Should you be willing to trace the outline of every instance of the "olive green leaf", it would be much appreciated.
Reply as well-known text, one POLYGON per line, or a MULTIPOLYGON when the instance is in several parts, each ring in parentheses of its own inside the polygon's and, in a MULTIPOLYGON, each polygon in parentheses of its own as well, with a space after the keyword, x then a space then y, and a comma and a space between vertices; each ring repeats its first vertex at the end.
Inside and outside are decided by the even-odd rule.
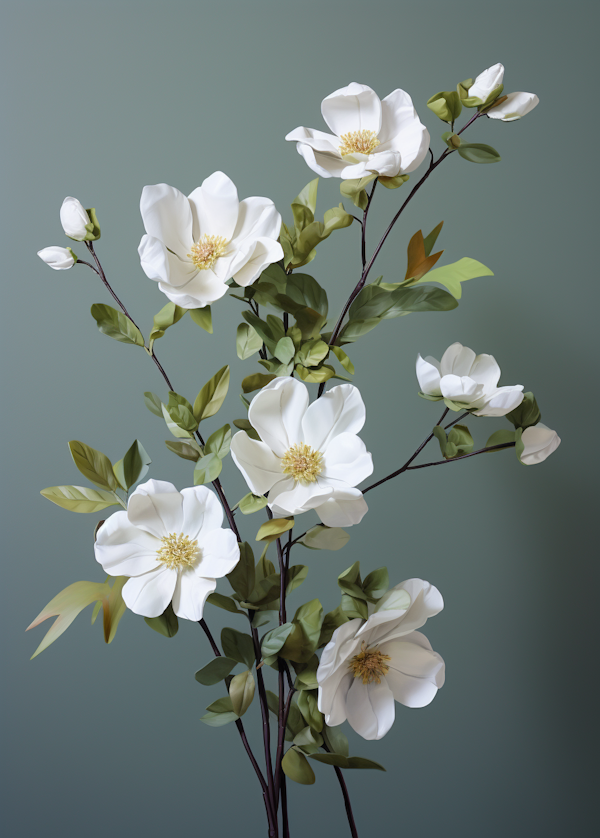
POLYGON ((501 159, 500 154, 492 147, 486 144, 476 143, 465 143, 463 141, 458 149, 458 154, 464 159, 470 162, 485 164, 499 162, 501 159))
POLYGON ((90 513, 102 510, 112 505, 118 505, 122 503, 116 494, 108 491, 68 485, 49 487, 41 491, 42 495, 55 504, 65 509, 80 513, 90 513))
POLYGON ((270 542, 275 540, 280 537, 283 533, 293 528, 294 524, 294 517, 288 518, 273 518, 264 523, 259 529, 256 537, 256 541, 266 541, 270 542))
POLYGON ((247 323, 242 323, 238 325, 236 335, 236 349, 238 357, 242 360, 245 360, 260 350, 263 344, 263 340, 253 327, 247 323))
POLYGON ((146 475, 152 461, 139 440, 135 440, 126 453, 122 460, 118 461, 113 468, 115 474, 121 485, 127 490, 146 475))
POLYGON ((315 775, 307 760, 306 756, 302 753, 294 746, 286 752, 281 762, 281 767, 287 777, 300 784, 309 785, 314 784, 315 780, 315 775))
POLYGON ((209 453, 199 459, 196 463, 194 470, 194 485, 203 485, 215 481, 218 477, 222 469, 222 460, 216 453, 209 453))
POLYGON ((323 607, 317 598, 299 607, 292 621, 294 625, 294 630, 287 639, 280 653, 282 657, 300 663, 307 662, 313 655, 318 645, 323 619, 323 607))
POLYGON ((176 323, 186 314, 187 310, 178 306, 174 302, 169 302, 154 316, 153 327, 150 333, 149 339, 151 343, 155 340, 161 338, 165 333, 168 328, 176 323))
POLYGON ((253 552, 251 546, 246 542, 239 543, 240 558, 233 570, 226 576, 234 590, 244 601, 252 594, 255 584, 255 562, 253 552))
POLYGON ((272 374, 255 373, 246 377, 242 380, 242 390, 245 394, 253 391, 262 388, 276 378, 276 375, 272 374))
POLYGON ((92 482, 106 489, 115 490, 119 485, 110 460, 104 454, 77 440, 71 440, 68 444, 74 462, 79 471, 92 482))
POLYGON ((255 690, 255 682, 251 671, 247 670, 233 677, 229 686, 229 694, 231 699, 233 711, 238 717, 243 716, 252 702, 255 690))
POLYGON ((224 655, 238 662, 243 663, 250 669, 255 661, 255 654, 253 640, 248 634, 244 634, 231 628, 225 627, 221 633, 221 643, 224 655))
POLYGON ((322 524, 318 524, 309 530, 298 543, 311 549, 324 549, 334 551, 341 549, 348 542, 350 537, 346 531, 341 528, 333 527, 328 527, 322 524))
POLYGON ((195 462, 202 456, 202 449, 192 438, 188 442, 181 440, 166 440, 165 443, 168 449, 180 457, 187 460, 195 462))
POLYGON ((231 597, 225 596, 217 592, 213 592, 206 598, 208 603, 221 608, 231 613, 237 613, 246 616, 246 613, 238 608, 237 605, 231 597))
POLYGON ((170 638, 176 635, 178 631, 178 619, 174 612, 171 604, 169 604, 162 615, 154 618, 144 617, 146 624, 155 631, 165 637, 170 638))
POLYGON ((202 308, 190 309, 190 316, 193 322, 209 334, 213 334, 212 316, 210 304, 202 308))
POLYGON ((231 429, 228 423, 221 428, 214 432, 207 440, 204 447, 205 454, 215 453, 221 460, 225 458, 229 452, 231 441, 231 429))
POLYGON ((309 758, 313 759, 325 764, 345 769, 374 769, 382 771, 387 770, 377 762, 365 758, 345 756, 337 753, 328 753, 320 754, 309 754, 309 758))
POLYGON ((512 411, 506 414, 506 418, 517 428, 526 429, 537 424, 541 421, 541 412, 534 396, 532 392, 525 392, 523 400, 519 406, 512 411))
POLYGON ((195 679, 200 683, 208 686, 216 684, 225 679, 237 664, 237 661, 231 659, 224 656, 219 656, 210 661, 207 665, 195 673, 195 679))
POLYGON ((261 653, 263 658, 277 654, 284 644, 287 638, 295 628, 292 622, 287 622, 273 629, 265 634, 261 644, 261 653))
POLYGON ((210 726, 217 727, 222 726, 233 721, 237 720, 238 716, 233 710, 232 699, 228 696, 217 700, 207 707, 207 713, 203 716, 199 720, 210 726))
POLYGON ((202 387, 194 403, 193 409, 193 413, 197 421, 199 422, 216 414, 222 405, 228 391, 230 376, 230 370, 229 366, 224 366, 202 387))
POLYGON ((462 294, 462 290, 461 283, 471 279, 486 276, 494 276, 493 272, 479 261, 466 257, 454 263, 437 268, 429 272, 423 281, 428 282, 436 282, 445 286, 448 290, 457 300, 461 298, 462 294))
POLYGON ((268 502, 267 498, 261 495, 255 495, 252 493, 247 493, 238 503, 234 508, 239 508, 243 515, 247 515, 264 509, 268 502))
POLYGON ((121 342, 140 346, 144 347, 144 339, 139 329, 124 314, 105 304, 94 304, 91 308, 91 314, 96 321, 100 332, 108 336, 121 342))

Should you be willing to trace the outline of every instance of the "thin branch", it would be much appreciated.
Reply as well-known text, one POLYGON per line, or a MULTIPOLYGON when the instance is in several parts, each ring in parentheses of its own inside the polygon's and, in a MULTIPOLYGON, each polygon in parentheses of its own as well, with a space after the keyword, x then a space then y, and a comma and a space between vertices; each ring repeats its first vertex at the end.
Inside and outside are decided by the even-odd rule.
MULTIPOLYGON (((347 787, 342 771, 338 766, 333 766, 342 791, 348 821, 352 838, 358 838, 358 834, 354 818, 347 787)), ((330 749, 323 743, 323 748, 326 752, 331 753, 330 749)))
POLYGON ((477 451, 466 454, 456 457, 409 467, 407 470, 413 470, 455 462, 484 453, 515 447, 516 442, 510 442, 480 449, 477 451))

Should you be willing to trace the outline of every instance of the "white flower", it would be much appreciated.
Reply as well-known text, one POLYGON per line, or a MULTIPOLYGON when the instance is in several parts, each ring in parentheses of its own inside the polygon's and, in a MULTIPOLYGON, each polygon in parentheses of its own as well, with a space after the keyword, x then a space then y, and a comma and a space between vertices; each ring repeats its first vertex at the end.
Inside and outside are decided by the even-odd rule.
POLYGON ((368 740, 380 739, 391 729, 395 716, 395 701, 412 708, 425 706, 431 702, 444 682, 445 668, 443 659, 433 651, 427 638, 416 630, 424 625, 428 618, 440 612, 443 607, 443 598, 435 587, 420 579, 409 579, 384 595, 367 621, 354 619, 338 627, 323 651, 317 672, 318 690, 318 705, 328 725, 335 726, 347 720, 355 731, 368 740))
POLYGON ((304 384, 291 377, 278 377, 261 390, 250 403, 248 419, 261 438, 261 442, 251 439, 243 430, 234 435, 230 453, 254 494, 268 493, 269 506, 276 517, 290 516, 314 509, 324 524, 334 527, 350 526, 360 521, 368 509, 362 493, 354 487, 373 472, 372 458, 357 435, 363 426, 366 413, 364 403, 357 388, 349 384, 336 386, 309 406, 308 390, 304 384))
POLYGON ((284 139, 297 142, 297 149, 312 170, 323 177, 360 178, 371 173, 390 177, 414 171, 423 160, 429 147, 429 133, 418 117, 409 94, 398 88, 381 101, 369 86, 354 83, 335 91, 324 99, 321 106, 322 115, 333 135, 316 130, 300 127, 289 133, 284 139))
POLYGON ((418 354, 416 367, 417 377, 423 394, 446 399, 459 404, 462 409, 473 410, 475 416, 502 416, 516 408, 523 400, 523 385, 497 387, 501 372, 499 367, 493 356, 484 354, 476 356, 474 351, 456 342, 447 349, 440 362, 430 356, 424 359, 418 354))
POLYGON ((526 428, 522 433, 521 440, 524 446, 524 449, 520 456, 521 462, 527 465, 536 464, 542 462, 554 452, 560 444, 561 440, 557 433, 542 423, 538 423, 537 425, 526 428))
POLYGON ((45 263, 55 270, 66 270, 70 268, 75 264, 76 258, 70 248, 64 248, 56 246, 51 246, 38 251, 37 254, 45 263))
POLYGON ((473 84, 468 90, 468 98, 479 98, 483 104, 487 100, 488 96, 502 84, 504 73, 504 67, 501 63, 497 63, 484 71, 477 76, 473 84))
POLYGON ((514 121, 524 116, 536 107, 539 102, 538 96, 534 94, 522 92, 510 93, 504 101, 487 112, 488 116, 493 119, 498 119, 507 122, 514 121))
POLYGON ((67 236, 77 241, 83 241, 93 229, 93 225, 87 212, 82 205, 76 198, 66 196, 60 210, 60 219, 63 229, 67 236))
POLYGON ((135 613, 148 617, 160 616, 171 602, 176 616, 195 621, 201 620, 206 597, 216 589, 216 580, 230 572, 239 560, 239 549, 236 538, 231 530, 221 528, 223 511, 214 493, 205 486, 187 488, 180 492, 169 482, 150 480, 138 486, 129 499, 127 511, 116 512, 105 521, 98 532, 95 548, 96 559, 109 575, 131 577, 123 587, 122 594, 127 607, 135 613))
POLYGON ((249 286, 267 266, 283 258, 283 250, 277 240, 281 229, 281 217, 270 198, 251 197, 239 202, 236 186, 223 172, 215 172, 187 197, 178 190, 165 184, 144 187, 139 205, 147 235, 142 237, 138 250, 143 270, 149 278, 158 282, 160 290, 172 301, 184 308, 202 308, 222 297, 228 289, 225 281, 233 277, 239 286, 249 286))

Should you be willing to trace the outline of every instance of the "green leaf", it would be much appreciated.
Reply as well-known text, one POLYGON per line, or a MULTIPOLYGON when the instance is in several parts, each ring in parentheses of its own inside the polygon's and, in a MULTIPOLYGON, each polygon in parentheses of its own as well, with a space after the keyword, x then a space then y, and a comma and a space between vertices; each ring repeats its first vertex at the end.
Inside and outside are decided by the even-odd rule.
POLYGON ((341 528, 333 527, 328 527, 322 524, 318 524, 306 533, 299 543, 306 547, 319 550, 324 549, 334 551, 341 549, 349 540, 350 536, 341 528))
POLYGON ((236 505, 244 515, 251 514, 265 508, 268 502, 267 498, 261 495, 255 495, 252 493, 248 493, 236 505))
POLYGON ((336 376, 335 369, 331 366, 327 364, 320 366, 322 367, 309 369, 301 365, 296 366, 296 375, 303 381, 309 383, 323 383, 336 376))
POLYGON ((186 431, 192 433, 198 428, 198 423, 194 416, 192 406, 188 400, 183 396, 173 391, 170 391, 166 410, 170 418, 177 426, 186 431))
POLYGON ((294 524, 294 517, 288 518, 273 518, 264 523, 259 529, 256 537, 256 541, 266 541, 270 542, 275 540, 287 531, 293 528, 294 524))
POLYGON ((55 616, 57 617, 30 659, 32 659, 42 652, 52 643, 67 629, 82 610, 93 602, 101 601, 110 594, 110 589, 107 583, 77 582, 70 585, 54 597, 27 628, 29 630, 36 627, 49 618, 55 616))
POLYGON ((255 562, 253 552, 251 546, 246 542, 239 543, 240 557, 238 562, 227 577, 233 589, 243 600, 247 600, 253 592, 255 585, 255 562))
POLYGON ((301 565, 294 565, 287 570, 286 577, 286 595, 288 595, 302 584, 306 578, 308 573, 308 567, 301 565))
POLYGON ((194 415, 198 422, 216 414, 222 405, 228 391, 230 376, 230 370, 229 366, 224 366, 206 383, 200 391, 194 403, 193 410, 194 415))
MULTIPOLYGON (((455 297, 442 289, 429 286, 401 288, 394 292, 394 304, 383 313, 382 319, 391 319, 410 312, 447 311, 456 308, 458 304, 455 297)), ((432 275, 436 271, 431 271, 427 276, 428 281, 432 281, 432 275)))
POLYGON ((260 441, 260 437, 256 431, 247 419, 236 419, 233 423, 238 429, 243 430, 253 439, 260 441))
POLYGON ((174 612, 171 604, 169 604, 162 615, 154 618, 144 617, 146 624, 156 632, 168 638, 175 636, 178 631, 178 619, 174 612))
POLYGON ((348 757, 338 753, 328 753, 320 754, 309 754, 310 758, 325 764, 345 769, 374 769, 382 771, 387 770, 377 762, 365 758, 355 757, 348 757))
POLYGON ((57 505, 67 510, 82 513, 90 513, 102 510, 112 505, 120 504, 118 496, 113 492, 69 485, 49 487, 41 491, 42 495, 57 505))
POLYGON ((111 462, 104 454, 77 440, 71 440, 68 444, 74 462, 79 471, 88 479, 97 485, 110 490, 115 490, 118 486, 118 482, 113 470, 111 462))
POLYGON ((253 327, 247 323, 238 324, 236 335, 236 349, 238 357, 242 360, 245 360, 253 355, 261 349, 263 344, 263 340, 253 327))
POLYGON ((312 339, 302 344, 296 356, 296 362, 306 367, 316 367, 328 356, 330 347, 327 343, 320 339, 312 339))
POLYGON ((216 592, 213 592, 208 596, 206 601, 214 606, 219 607, 231 613, 241 614, 246 617, 245 612, 239 609, 233 599, 216 592))
POLYGON ((195 673, 195 679, 200 683, 208 686, 216 684, 225 679, 237 664, 237 661, 228 658, 223 656, 219 656, 210 661, 207 665, 195 673))
POLYGON ((245 377, 242 381, 242 391, 245 393, 253 392, 254 390, 261 389, 277 377, 273 374, 256 373, 245 377))
POLYGON ((221 428, 213 433, 208 439, 205 444, 204 450, 206 454, 213 453, 217 455, 221 460, 225 458, 229 452, 231 441, 231 429, 228 423, 221 428))
POLYGON ((294 200, 291 205, 296 230, 300 232, 307 226, 313 222, 316 208, 317 194, 319 178, 317 177, 306 185, 294 200))
POLYGON ((436 425, 433 429, 433 434, 438 441, 440 446, 441 453, 445 458, 447 443, 447 437, 446 432, 442 426, 436 425))
POLYGON ((229 686, 229 694, 231 699, 233 711, 238 717, 243 716, 252 702, 255 690, 255 682, 251 671, 247 670, 233 677, 229 686))
POLYGON ((323 739, 321 735, 310 728, 310 726, 306 726, 301 732, 294 737, 293 743, 301 749, 304 754, 316 753, 323 743, 323 739))
POLYGON ((466 143, 462 142, 458 150, 459 155, 464 159, 470 162, 485 164, 499 162, 501 158, 498 152, 492 147, 486 144, 474 143, 466 143))
POLYGON ((146 406, 153 414, 158 416, 163 417, 162 407, 162 403, 159 397, 155 394, 148 391, 144 393, 144 401, 146 406))
POLYGON ((385 593, 389 586, 389 577, 387 568, 383 567, 369 573, 365 578, 363 582, 363 592, 372 600, 379 600, 385 593))
POLYGON ((322 731, 324 724, 324 718, 317 705, 317 698, 316 691, 303 690, 299 692, 297 700, 299 709, 306 722, 311 728, 319 733, 322 731))
POLYGON ((126 606, 122 596, 122 590, 129 577, 120 576, 113 579, 113 583, 107 596, 104 597, 101 603, 97 603, 103 608, 103 623, 104 639, 107 644, 111 643, 114 638, 119 623, 126 610, 126 606))
POLYGON ((340 186, 340 191, 342 196, 351 200, 355 206, 365 211, 368 201, 368 196, 365 188, 378 176, 375 174, 371 174, 360 179, 348 180, 343 180, 340 186))
POLYGON ((436 94, 427 101, 427 105, 443 122, 452 123, 460 116, 462 109, 462 104, 459 95, 456 91, 444 91, 436 94))
POLYGON ((444 222, 442 221, 433 229, 423 241, 423 245, 424 253, 427 258, 431 253, 439 235, 442 229, 444 222))
POLYGON ((167 329, 176 323, 185 315, 187 310, 178 306, 174 302, 169 302, 154 316, 153 327, 149 337, 151 342, 162 337, 167 329))
POLYGON ((487 448, 512 442, 515 442, 516 438, 516 434, 514 430, 502 429, 493 433, 486 442, 486 448, 487 448))
POLYGON ((320 648, 326 645, 331 640, 335 630, 348 621, 348 616, 340 604, 335 610, 328 613, 325 616, 322 624, 318 647, 320 648))
POLYGON ((381 320, 378 316, 365 319, 354 320, 347 323, 340 333, 339 340, 343 343, 350 343, 354 342, 360 337, 366 334, 380 324, 381 320))
POLYGON ((281 762, 281 767, 287 777, 300 784, 309 785, 314 784, 315 780, 315 775, 307 760, 306 756, 295 747, 291 747, 285 754, 281 762))
POLYGON ((338 584, 342 591, 355 599, 369 600, 363 589, 363 585, 360 574, 360 562, 356 561, 353 565, 338 576, 338 584))
POLYGON ((342 609, 349 619, 359 618, 360 619, 367 620, 368 616, 368 609, 367 602, 363 599, 353 597, 348 594, 342 594, 341 607, 342 609))
POLYGON ((456 299, 461 299, 462 291, 461 283, 471 279, 486 276, 494 276, 493 272, 479 261, 465 257, 454 263, 434 269, 428 273, 424 279, 418 281, 435 282, 445 286, 448 290, 456 299))
POLYGON ((186 408, 182 406, 176 406, 169 411, 166 405, 162 404, 162 414, 168 429, 176 438, 184 438, 188 439, 192 436, 192 432, 180 426, 179 422, 185 424, 189 424, 190 416, 193 420, 193 415, 186 411, 186 408), (172 418, 171 412, 175 418, 172 418))
POLYGON ((324 725, 322 735, 330 751, 336 754, 347 757, 349 754, 349 745, 348 740, 341 728, 341 725, 331 727, 324 725))
POLYGON ((338 346, 330 346, 330 349, 335 355, 342 366, 350 375, 354 375, 355 369, 353 364, 348 356, 342 348, 338 346))
POLYGON ((136 439, 126 453, 118 470, 116 463, 114 468, 117 475, 124 488, 128 489, 145 476, 152 461, 140 441, 136 439))
POLYGON ((166 447, 178 456, 184 459, 195 462, 202 456, 202 450, 192 438, 187 442, 180 440, 175 441, 171 440, 165 440, 166 447))
POLYGON ((409 180, 410 176, 406 174, 401 174, 392 177, 384 176, 379 176, 379 182, 384 186, 389 189, 395 189, 399 187, 409 180))
POLYGON ((231 722, 236 721, 238 717, 233 710, 231 698, 227 696, 212 703, 207 709, 207 713, 199 719, 209 726, 219 727, 231 722))
POLYGON ((190 309, 190 316, 193 322, 209 334, 213 334, 212 316, 210 304, 202 308, 190 309))
POLYGON ((295 628, 292 622, 287 622, 268 632, 264 637, 261 644, 261 653, 263 658, 277 654, 284 644, 287 638, 295 628))
POLYGON ((221 643, 224 655, 238 662, 243 663, 249 668, 253 667, 255 660, 255 654, 253 641, 251 637, 231 628, 226 627, 222 630, 221 637, 221 643))
POLYGON ((474 441, 468 429, 465 425, 458 424, 453 427, 448 435, 448 439, 446 449, 444 456, 449 459, 469 453, 474 449, 474 441))
POLYGON ((108 336, 121 342, 140 346, 144 347, 144 339, 140 331, 124 314, 109 306, 104 304, 94 304, 91 308, 91 314, 96 321, 100 332, 108 336))
POLYGON ((204 485, 217 479, 222 469, 222 461, 218 455, 214 453, 210 453, 200 458, 197 462, 194 469, 194 485, 204 485))
POLYGON ((306 662, 312 657, 318 645, 323 617, 323 607, 317 598, 299 607, 293 619, 294 630, 288 638, 281 651, 281 656, 292 661, 301 663, 306 662))
MULTIPOLYGON (((323 317, 326 317, 328 312, 328 300, 326 292, 313 276, 305 274, 300 274, 296 273, 288 278, 286 289, 286 295, 290 301, 292 301, 301 309, 307 308, 319 314, 323 317)), ((296 311, 289 312, 295 315, 296 311)))
POLYGON ((506 414, 506 418, 517 428, 525 429, 537 425, 541 420, 541 412, 534 396, 532 392, 525 392, 523 400, 519 406, 512 411, 506 414))
POLYGON ((293 358, 295 354, 295 349, 294 344, 291 338, 286 336, 281 338, 278 342, 275 348, 274 355, 282 364, 288 364, 293 358))

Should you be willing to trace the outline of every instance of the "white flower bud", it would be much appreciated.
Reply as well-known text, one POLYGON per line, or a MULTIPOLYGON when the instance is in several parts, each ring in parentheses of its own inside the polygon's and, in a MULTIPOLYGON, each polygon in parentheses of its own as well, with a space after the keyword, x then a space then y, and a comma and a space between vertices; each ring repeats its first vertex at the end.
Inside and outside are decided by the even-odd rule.
POLYGON ((93 228, 93 225, 87 212, 79 201, 75 198, 71 197, 64 198, 60 211, 60 221, 67 236, 77 241, 84 241, 93 228))
POLYGON ((520 456, 521 462, 526 465, 537 464, 544 461, 548 457, 557 449, 561 441, 558 435, 555 431, 550 429, 542 423, 538 423, 537 425, 529 427, 523 431, 521 439, 524 449, 520 456))
POLYGON ((71 268, 77 260, 77 258, 71 249, 55 246, 51 246, 38 251, 37 255, 48 265, 55 270, 66 270, 71 268))

